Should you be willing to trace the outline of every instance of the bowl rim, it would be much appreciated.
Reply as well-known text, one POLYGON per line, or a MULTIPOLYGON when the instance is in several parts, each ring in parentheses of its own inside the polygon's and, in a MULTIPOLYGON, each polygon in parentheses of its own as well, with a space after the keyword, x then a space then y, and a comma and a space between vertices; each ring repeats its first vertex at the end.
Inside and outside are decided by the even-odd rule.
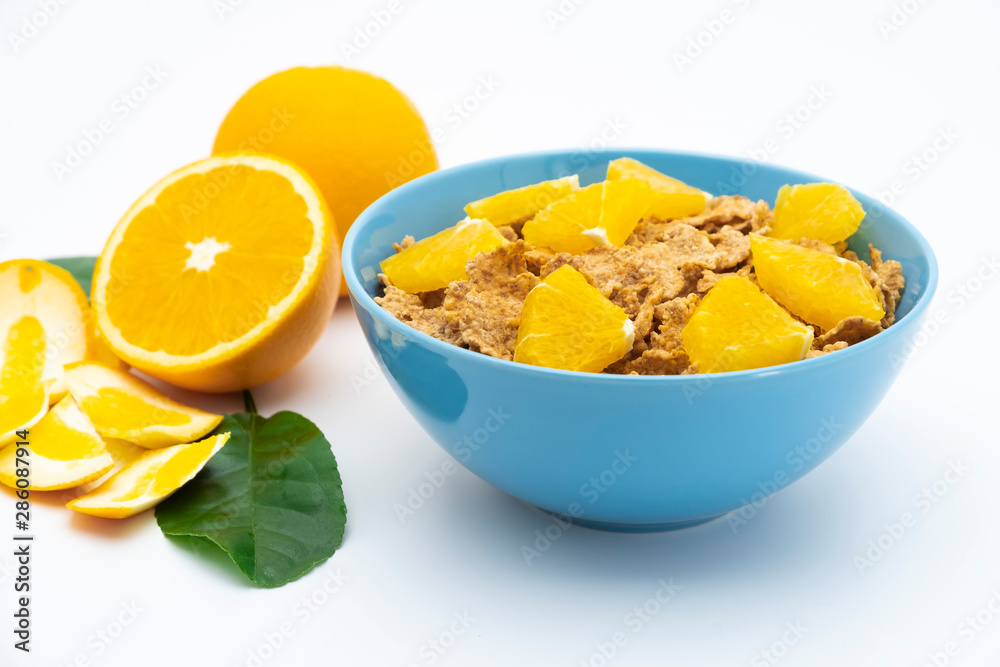
MULTIPOLYGON (((391 331, 405 336, 414 337, 423 345, 447 355, 457 354, 471 362, 541 377, 561 377, 600 382, 690 384, 752 378, 809 371, 854 355, 863 354, 871 347, 888 343, 905 334, 922 320, 921 316, 931 302, 938 286, 938 264, 934 253, 925 237, 902 215, 876 198, 845 185, 852 192, 873 200, 896 217, 903 230, 915 240, 928 264, 928 281, 909 313, 882 333, 831 354, 765 368, 707 374, 677 375, 623 375, 562 370, 524 364, 497 358, 447 343, 418 330, 392 316, 374 301, 358 278, 351 252, 362 229, 374 218, 376 209, 411 191, 430 186, 453 175, 470 169, 505 163, 510 161, 566 157, 580 154, 581 150, 563 148, 504 155, 466 163, 428 173, 399 186, 378 198, 357 217, 344 239, 341 254, 343 272, 351 299, 362 304, 377 320, 391 331)), ((806 179, 800 182, 835 182, 804 171, 768 162, 764 163, 737 157, 711 153, 634 147, 586 149, 586 154, 592 162, 632 156, 638 154, 655 154, 686 158, 708 159, 736 164, 747 164, 784 171, 806 179)))

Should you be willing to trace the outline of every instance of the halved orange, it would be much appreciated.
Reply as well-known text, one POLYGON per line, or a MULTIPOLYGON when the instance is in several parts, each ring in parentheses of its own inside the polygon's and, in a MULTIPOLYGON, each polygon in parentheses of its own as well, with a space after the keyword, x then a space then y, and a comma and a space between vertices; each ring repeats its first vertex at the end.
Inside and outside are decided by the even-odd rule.
POLYGON ((831 329, 846 318, 860 316, 878 322, 885 316, 880 295, 865 277, 859 264, 834 255, 757 234, 751 234, 751 250, 755 274, 762 289, 797 316, 826 330, 831 329))
POLYGON ((466 264, 468 260, 481 252, 493 250, 507 241, 490 221, 478 219, 466 219, 449 228, 423 239, 381 262, 381 268, 394 286, 408 293, 415 293, 436 290, 447 286, 454 280, 467 279, 466 264))
POLYGON ((331 216, 315 184, 293 163, 263 155, 233 154, 211 157, 184 167, 158 182, 133 205, 113 231, 95 267, 92 300, 101 334, 117 356, 152 376, 190 389, 217 392, 238 390, 275 379, 302 358, 320 336, 336 304, 341 266, 331 216))
POLYGON ((691 360, 696 363, 700 373, 713 373, 754 369, 793 362, 802 359, 811 346, 814 336, 811 328, 799 322, 745 277, 728 275, 722 278, 709 291, 697 307, 682 332, 682 345, 691 360))
MULTIPOLYGON (((297 67, 273 74, 257 83, 239 99, 228 113, 216 136, 213 154, 222 155, 235 151, 255 151, 288 159, 300 167, 314 179, 333 213, 338 231, 336 237, 342 242, 355 219, 374 201, 395 187, 437 169, 438 163, 430 132, 412 102, 390 82, 363 71, 337 66, 297 67)), ((347 296, 346 284, 342 284, 340 295, 347 296)))
POLYGON ((89 350, 95 343, 88 334, 93 319, 85 293, 70 273, 60 267, 38 260, 22 259, 0 263, 0 341, 7 338, 10 328, 26 316, 35 317, 44 331, 44 354, 45 360, 43 378, 51 403, 55 403, 66 394, 63 365, 87 359, 89 350))
POLYGON ((530 291, 523 304, 514 357, 516 362, 545 367, 586 372, 599 372, 631 350, 634 340, 634 325, 624 310, 607 299, 573 267, 566 264, 550 274, 530 291))

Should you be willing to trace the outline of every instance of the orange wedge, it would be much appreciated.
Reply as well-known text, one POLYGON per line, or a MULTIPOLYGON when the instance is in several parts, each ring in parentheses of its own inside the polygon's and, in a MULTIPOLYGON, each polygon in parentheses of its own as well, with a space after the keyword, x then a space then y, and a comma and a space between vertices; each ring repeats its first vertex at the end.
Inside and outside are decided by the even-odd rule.
POLYGON ((840 185, 828 183, 814 183, 797 185, 784 185, 779 189, 774 210, 774 221, 770 235, 776 238, 797 241, 805 237, 816 239, 832 244, 845 240, 857 230, 865 215, 862 205, 847 189, 840 185))
POLYGON ((381 262, 381 269, 397 288, 409 293, 415 293, 435 290, 445 287, 453 281, 467 279, 466 264, 469 259, 481 252, 492 250, 506 242, 494 225, 485 220, 467 219, 453 226, 424 239, 381 262))
POLYGON ((63 374, 63 365, 87 359, 89 345, 88 326, 92 320, 87 298, 79 284, 66 269, 42 261, 23 259, 0 263, 0 340, 6 338, 11 327, 25 316, 32 316, 40 323, 45 335, 45 365, 43 377, 51 404, 65 396, 66 390, 63 374))
POLYGON ((113 467, 102 476, 77 487, 81 492, 88 493, 96 488, 113 475, 143 454, 149 450, 123 440, 111 438, 102 438, 106 450, 113 462, 113 467))
POLYGON ((530 291, 523 305, 513 361, 544 367, 587 372, 599 372, 626 354, 632 347, 634 339, 634 325, 625 312, 606 298, 572 267, 564 265, 552 273, 530 291))
POLYGON ((467 204, 464 209, 470 218, 486 219, 496 226, 508 225, 530 218, 553 202, 566 196, 579 188, 579 179, 577 175, 546 181, 535 184, 499 193, 467 204))
POLYGON ((837 256, 757 234, 751 234, 751 250, 755 273, 762 289, 797 316, 828 331, 846 318, 860 316, 878 322, 885 316, 880 295, 864 276, 860 266, 856 263, 837 256))
POLYGON ((632 158, 625 157, 610 161, 606 177, 610 181, 616 181, 635 178, 645 181, 653 188, 654 195, 646 213, 648 217, 664 220, 693 216, 703 212, 707 199, 711 199, 711 195, 664 174, 632 158))
POLYGON ((607 181, 589 186, 555 202, 526 223, 523 229, 524 240, 537 247, 545 247, 557 252, 581 253, 592 248, 608 245, 622 246, 648 210, 655 196, 653 189, 646 181, 636 178, 627 178, 616 181, 607 181))
POLYGON ((597 228, 600 224, 604 183, 597 183, 578 190, 567 196, 554 202, 538 213, 523 226, 522 233, 525 241, 533 246, 540 248, 548 248, 556 252, 582 253, 601 244, 600 240, 596 240, 583 232, 597 228))
POLYGON ((133 375, 112 369, 95 362, 82 362, 68 368, 66 375, 70 393, 102 437, 121 439, 146 448, 151 449, 192 442, 210 433, 222 421, 222 415, 212 414, 180 404, 162 395, 149 385, 133 375))
POLYGON ((31 490, 55 490, 75 487, 99 478, 112 469, 114 463, 103 442, 93 427, 69 396, 57 404, 30 430, 28 451, 27 455, 19 455, 19 450, 26 449, 13 444, 0 451, 0 482, 14 488, 19 477, 16 473, 17 468, 27 468, 29 472, 27 488, 31 490), (28 465, 18 464, 19 458, 28 465))
POLYGON ((320 337, 336 302, 340 278, 339 257, 330 213, 312 181, 292 163, 262 155, 234 154, 208 158, 184 167, 158 182, 129 209, 112 233, 98 261, 93 281, 93 305, 103 339, 119 358, 154 377, 195 390, 220 392, 246 388, 274 379, 296 364, 320 337))
POLYGON ((812 329, 791 317, 787 312, 748 280, 740 276, 727 275, 711 288, 695 310, 682 332, 683 349, 697 366, 700 373, 715 373, 760 368, 793 362, 802 359, 811 346, 814 335, 812 329))
POLYGON ((178 445, 146 452, 110 477, 94 490, 67 503, 67 507, 81 513, 108 518, 126 518, 150 508, 169 496, 195 476, 209 460, 229 439, 229 432, 213 436, 192 444, 178 445))
POLYGON ((641 219, 645 217, 653 202, 655 193, 647 182, 636 178, 630 178, 617 181, 606 181, 603 184, 600 217, 597 229, 586 230, 582 232, 598 245, 609 245, 622 246, 628 238, 641 219))
POLYGON ((45 333, 37 318, 25 315, 7 329, 5 338, 0 349, 0 447, 18 438, 17 432, 31 427, 42 419, 48 409, 49 399, 43 379, 46 363, 45 355, 46 345, 45 333))

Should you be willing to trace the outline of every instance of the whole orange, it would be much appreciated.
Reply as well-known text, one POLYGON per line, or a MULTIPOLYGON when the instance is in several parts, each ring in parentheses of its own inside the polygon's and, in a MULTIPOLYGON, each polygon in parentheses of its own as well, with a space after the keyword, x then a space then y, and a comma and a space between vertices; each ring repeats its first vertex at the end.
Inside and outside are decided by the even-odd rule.
MULTIPOLYGON (((365 72, 336 66, 310 68, 298 67, 275 74, 254 85, 230 110, 217 135, 213 152, 250 151, 272 154, 295 162, 316 182, 334 216, 338 238, 341 242, 357 216, 374 201, 394 187, 437 169, 438 162, 427 127, 410 100, 389 82, 365 72)), ((346 295, 346 288, 342 283, 341 294, 346 295)))

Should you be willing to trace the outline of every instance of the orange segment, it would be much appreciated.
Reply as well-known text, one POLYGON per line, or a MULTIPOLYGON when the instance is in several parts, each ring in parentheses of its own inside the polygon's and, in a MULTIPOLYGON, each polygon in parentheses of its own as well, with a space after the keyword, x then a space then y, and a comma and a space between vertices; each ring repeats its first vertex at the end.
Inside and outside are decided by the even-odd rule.
POLYGON ((339 279, 339 258, 329 212, 312 182, 293 164, 265 156, 238 154, 209 158, 180 169, 156 184, 132 206, 113 232, 96 266, 93 292, 98 328, 116 356, 150 375, 184 387, 206 391, 230 391, 266 382, 285 372, 305 354, 320 335, 335 304, 339 279))
POLYGON ((229 432, 210 437, 196 443, 173 446, 146 452, 110 477, 94 490, 67 503, 67 507, 81 513, 108 518, 126 518, 152 507, 173 493, 196 475, 229 438, 229 432))
POLYGON ((762 368, 801 360, 811 346, 814 335, 811 328, 797 321, 776 303, 748 280, 740 276, 730 275, 721 279, 707 294, 695 310, 682 332, 682 346, 700 373, 714 373, 762 368))
POLYGON ((854 316, 861 316, 877 322, 885 316, 880 295, 864 276, 858 264, 837 256, 751 233, 751 249, 755 273, 762 289, 800 318, 825 330, 831 329, 844 319, 854 316))
POLYGON ((553 203, 538 213, 523 226, 522 233, 525 241, 535 247, 548 248, 556 252, 568 252, 572 254, 579 254, 597 246, 600 242, 588 237, 584 232, 598 227, 600 223, 603 192, 603 183, 597 183, 581 189, 553 203))
POLYGON ((6 334, 0 353, 0 446, 17 439, 17 431, 30 428, 44 416, 49 406, 49 398, 43 380, 46 363, 45 353, 46 347, 45 333, 38 319, 30 315, 21 318, 6 330, 6 334))
POLYGON ((569 265, 564 265, 533 288, 524 301, 513 361, 545 367, 587 372, 599 372, 622 357, 631 349, 634 339, 634 325, 624 311, 606 298, 577 271, 569 265))
POLYGON ((420 241, 381 262, 382 270, 395 286, 408 293, 415 293, 435 290, 445 287, 454 280, 467 279, 466 264, 469 259, 481 252, 492 250, 506 242, 504 238, 491 223, 485 220, 474 220, 468 219, 420 241))
POLYGON ((632 158, 625 157, 610 161, 606 177, 610 182, 634 178, 645 181, 652 187, 654 194, 646 213, 648 217, 664 220, 693 216, 702 212, 707 199, 711 199, 711 195, 664 174, 632 158))
POLYGON ((523 229, 524 238, 528 243, 540 247, 546 247, 556 252, 579 254, 592 248, 610 244, 620 246, 624 244, 637 224, 645 215, 656 194, 646 181, 636 178, 627 178, 616 181, 606 181, 589 186, 555 202, 526 223, 523 229))
POLYGON ((582 232, 598 245, 612 244, 619 247, 623 245, 639 222, 646 214, 653 202, 655 193, 648 183, 638 178, 629 178, 617 181, 607 181, 603 182, 600 219, 597 230, 586 230, 582 232))
POLYGON ((865 215, 862 205, 847 189, 840 185, 828 183, 814 183, 797 185, 784 185, 779 190, 774 210, 774 221, 770 235, 776 238, 796 241, 806 237, 820 240, 832 244, 845 240, 857 230, 865 215))
POLYGON ((205 436, 218 425, 223 417, 180 404, 164 396, 146 383, 130 374, 115 370, 93 362, 84 362, 70 367, 67 371, 67 381, 73 398, 86 414, 102 437, 122 439, 149 449, 191 442, 205 436))
POLYGON ((469 203, 464 208, 470 218, 486 219, 496 226, 508 225, 530 218, 553 202, 566 196, 579 188, 579 179, 577 175, 547 181, 507 191, 469 203))
POLYGON ((81 492, 88 493, 96 488, 113 475, 143 454, 149 450, 123 440, 111 438, 102 438, 106 450, 113 460, 113 467, 102 476, 78 487, 81 492))
POLYGON ((30 429, 28 456, 18 457, 18 445, 11 445, 0 451, 0 482, 14 488, 18 479, 16 468, 25 466, 17 464, 17 458, 27 461, 29 472, 27 488, 33 490, 55 490, 75 487, 101 477, 113 467, 114 463, 103 442, 93 427, 68 395, 51 409, 35 426, 30 429))
POLYGON ((45 363, 43 379, 48 391, 50 401, 54 403, 63 397, 66 391, 63 375, 63 365, 86 359, 88 352, 88 325, 92 319, 86 296, 77 282, 68 271, 46 262, 25 259, 0 263, 0 340, 6 339, 11 328, 25 316, 31 316, 39 322, 45 334, 45 363))

